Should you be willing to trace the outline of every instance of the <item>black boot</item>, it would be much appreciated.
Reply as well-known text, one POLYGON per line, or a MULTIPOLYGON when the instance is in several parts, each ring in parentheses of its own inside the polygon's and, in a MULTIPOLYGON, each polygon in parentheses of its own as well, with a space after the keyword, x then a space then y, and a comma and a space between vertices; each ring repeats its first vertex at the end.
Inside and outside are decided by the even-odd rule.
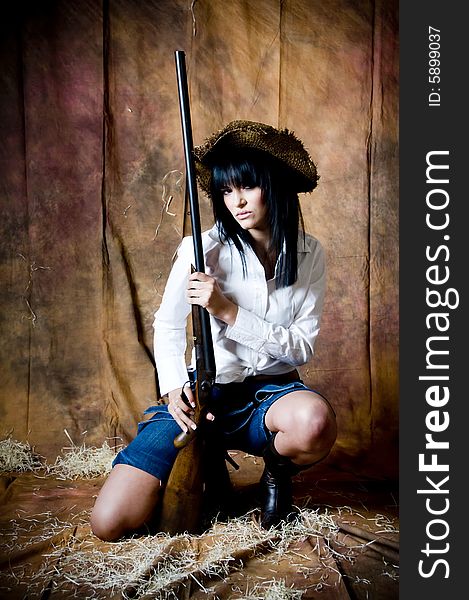
POLYGON ((292 506, 292 486, 291 477, 303 470, 309 468, 310 465, 300 466, 295 464, 287 457, 280 455, 275 448, 274 443, 276 433, 274 434, 265 450, 263 455, 265 466, 263 473, 260 480, 261 500, 261 526, 267 529, 273 526, 277 526, 281 521, 290 521, 294 519, 298 511, 292 506))

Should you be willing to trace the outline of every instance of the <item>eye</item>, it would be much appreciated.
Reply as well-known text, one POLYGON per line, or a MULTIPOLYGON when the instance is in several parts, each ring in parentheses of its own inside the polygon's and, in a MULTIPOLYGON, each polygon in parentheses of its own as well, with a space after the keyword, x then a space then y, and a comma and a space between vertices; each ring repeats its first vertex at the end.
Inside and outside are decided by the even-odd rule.
POLYGON ((228 186, 221 188, 221 190, 220 190, 223 196, 229 195, 232 191, 232 188, 228 186))

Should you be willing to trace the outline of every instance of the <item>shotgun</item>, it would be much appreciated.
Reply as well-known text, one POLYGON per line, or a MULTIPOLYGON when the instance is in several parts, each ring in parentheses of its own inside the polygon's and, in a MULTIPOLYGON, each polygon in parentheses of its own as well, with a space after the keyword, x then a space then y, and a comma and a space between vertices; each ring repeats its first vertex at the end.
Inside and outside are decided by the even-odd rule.
MULTIPOLYGON (((204 503, 208 489, 215 487, 210 482, 226 480, 225 453, 212 430, 214 425, 206 420, 206 416, 216 373, 214 353, 209 313, 199 305, 192 305, 192 323, 196 365, 196 372, 194 386, 196 407, 193 419, 197 425, 197 430, 187 433, 183 432, 174 439, 175 446, 180 449, 164 491, 160 509, 159 529, 174 535, 186 531, 195 533, 199 531, 203 520, 204 503)), ((189 99, 184 51, 176 51, 175 55, 179 102, 184 149, 186 176, 186 191, 189 201, 192 234, 194 247, 195 271, 205 272, 193 146, 189 99)))
MULTIPOLYGON (((176 70, 184 152, 186 173, 186 191, 189 201, 192 234, 194 250, 195 270, 199 272, 205 272, 198 197, 193 147, 191 119, 185 59, 185 53, 179 50, 175 52, 176 70)), ((205 309, 197 305, 193 305, 192 310, 193 331, 196 362, 196 424, 202 415, 198 415, 197 412, 206 411, 207 405, 215 379, 215 362, 209 314, 205 309)), ((175 440, 176 447, 182 448, 191 440, 194 434, 186 434, 182 432, 175 440)))

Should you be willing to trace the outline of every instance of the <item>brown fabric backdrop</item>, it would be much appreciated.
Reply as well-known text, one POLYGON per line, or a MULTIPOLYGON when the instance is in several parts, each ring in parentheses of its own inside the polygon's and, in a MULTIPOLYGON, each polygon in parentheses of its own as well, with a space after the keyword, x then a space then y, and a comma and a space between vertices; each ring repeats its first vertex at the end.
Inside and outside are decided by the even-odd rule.
MULTIPOLYGON (((257 120, 292 129, 305 142, 317 164, 321 179, 316 192, 301 199, 307 229, 323 241, 328 257, 328 289, 323 324, 315 358, 301 370, 305 380, 332 400, 338 414, 339 438, 329 461, 331 466, 372 476, 396 476, 398 417, 398 341, 397 0, 197 0, 84 0, 75 2, 57 1, 25 3, 3 21, 1 36, 1 290, 1 433, 32 442, 42 454, 54 456, 67 443, 64 428, 77 443, 99 444, 108 436, 130 441, 143 409, 157 398, 157 386, 152 355, 152 319, 160 301, 174 251, 189 226, 183 208, 182 149, 174 68, 174 49, 184 49, 187 54, 195 143, 234 118, 257 120)), ((209 202, 201 195, 204 225, 211 225, 209 202)))

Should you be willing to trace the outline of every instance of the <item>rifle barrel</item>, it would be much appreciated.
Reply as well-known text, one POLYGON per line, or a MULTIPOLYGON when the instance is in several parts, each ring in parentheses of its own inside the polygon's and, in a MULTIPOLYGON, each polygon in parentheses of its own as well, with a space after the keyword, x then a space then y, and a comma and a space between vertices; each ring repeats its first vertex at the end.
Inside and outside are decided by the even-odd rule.
MULTIPOLYGON (((186 183, 189 199, 191 225, 194 248, 195 267, 198 272, 205 273, 205 267, 202 243, 200 217, 193 146, 192 130, 189 97, 186 68, 185 55, 184 51, 176 50, 175 57, 179 102, 186 171, 186 183)), ((203 307, 196 306, 199 313, 202 340, 197 341, 202 344, 202 349, 206 372, 215 376, 215 362, 209 314, 203 307)), ((207 383, 202 381, 201 385, 207 383)), ((211 385, 214 382, 207 382, 211 385)))

